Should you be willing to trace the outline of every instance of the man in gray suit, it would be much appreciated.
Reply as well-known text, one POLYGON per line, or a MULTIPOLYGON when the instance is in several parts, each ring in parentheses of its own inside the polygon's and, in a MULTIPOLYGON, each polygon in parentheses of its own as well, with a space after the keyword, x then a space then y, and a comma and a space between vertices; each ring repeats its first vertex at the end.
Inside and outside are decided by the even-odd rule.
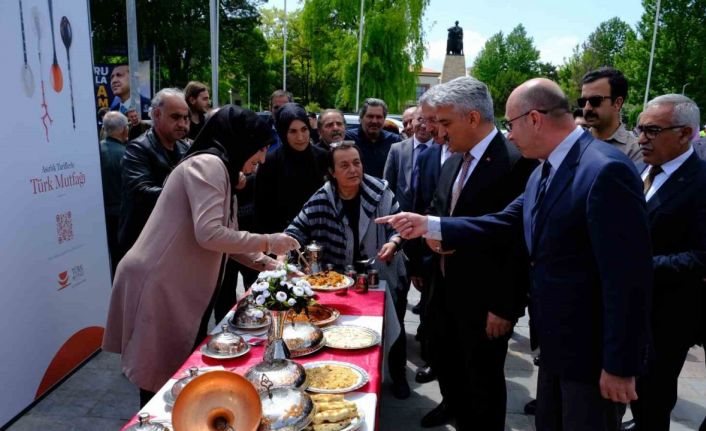
POLYGON ((418 172, 416 162, 418 157, 433 144, 431 134, 424 121, 419 121, 421 110, 417 107, 412 118, 412 125, 413 135, 409 138, 392 145, 386 161, 383 177, 387 180, 398 201, 401 211, 412 211, 416 185, 418 181, 418 172))

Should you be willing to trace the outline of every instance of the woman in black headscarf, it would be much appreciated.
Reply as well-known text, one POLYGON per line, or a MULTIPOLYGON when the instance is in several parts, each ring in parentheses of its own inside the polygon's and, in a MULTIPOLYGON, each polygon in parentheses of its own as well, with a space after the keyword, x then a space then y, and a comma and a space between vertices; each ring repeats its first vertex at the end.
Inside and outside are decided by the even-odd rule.
POLYGON ((297 242, 284 234, 259 235, 238 230, 231 196, 241 171, 246 172, 263 159, 271 138, 267 124, 250 111, 229 105, 222 108, 209 119, 187 155, 169 176, 152 213, 137 241, 117 267, 103 343, 104 350, 121 353, 122 369, 128 379, 140 388, 142 406, 173 375, 206 333, 199 334, 202 317, 209 314, 225 254, 257 270, 274 269, 278 263, 262 253, 279 255, 300 247, 297 242))
POLYGON ((327 152, 310 143, 310 127, 307 113, 301 105, 294 103, 286 103, 275 113, 275 124, 278 134, 283 145, 267 154, 266 163, 258 168, 255 185, 255 211, 256 229, 262 233, 281 232, 291 223, 312 194, 324 184, 327 167, 327 152))

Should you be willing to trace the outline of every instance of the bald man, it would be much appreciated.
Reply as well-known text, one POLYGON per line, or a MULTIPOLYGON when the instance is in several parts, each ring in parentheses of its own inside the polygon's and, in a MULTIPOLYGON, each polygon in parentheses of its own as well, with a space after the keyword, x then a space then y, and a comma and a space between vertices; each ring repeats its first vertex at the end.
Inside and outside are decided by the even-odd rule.
POLYGON ((532 323, 535 328, 542 357, 537 388, 536 430, 541 431, 578 430, 619 430, 622 405, 636 398, 635 377, 645 372, 649 337, 649 310, 652 282, 652 260, 643 184, 633 164, 624 154, 575 125, 565 95, 554 82, 544 79, 533 79, 516 88, 508 98, 504 124, 509 133, 507 137, 518 147, 524 157, 541 159, 542 163, 531 176, 524 193, 501 212, 481 217, 430 217, 407 213, 382 218, 377 221, 389 223, 406 238, 424 236, 432 249, 448 253, 461 248, 491 248, 524 240, 530 259, 532 323))

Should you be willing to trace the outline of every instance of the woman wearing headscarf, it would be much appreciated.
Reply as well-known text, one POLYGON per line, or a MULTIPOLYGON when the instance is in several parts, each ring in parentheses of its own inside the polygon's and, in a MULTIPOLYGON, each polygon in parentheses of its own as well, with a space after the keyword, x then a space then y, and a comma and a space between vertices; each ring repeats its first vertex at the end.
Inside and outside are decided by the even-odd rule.
POLYGON ((275 112, 275 124, 278 134, 283 145, 267 154, 266 163, 258 168, 255 185, 255 219, 258 232, 282 232, 294 219, 311 195, 324 184, 327 167, 327 152, 310 143, 310 128, 307 112, 300 104, 288 103, 275 112))
POLYGON ((280 255, 299 247, 298 242, 283 234, 260 235, 238 230, 232 193, 239 180, 241 171, 247 173, 263 159, 272 138, 267 124, 252 112, 228 104, 210 118, 183 160, 169 176, 153 211, 137 241, 117 267, 103 343, 104 350, 121 354, 122 370, 129 380, 139 387, 142 406, 172 376, 206 334, 206 324, 221 275, 225 254, 257 270, 274 269, 278 263, 263 253, 280 255))

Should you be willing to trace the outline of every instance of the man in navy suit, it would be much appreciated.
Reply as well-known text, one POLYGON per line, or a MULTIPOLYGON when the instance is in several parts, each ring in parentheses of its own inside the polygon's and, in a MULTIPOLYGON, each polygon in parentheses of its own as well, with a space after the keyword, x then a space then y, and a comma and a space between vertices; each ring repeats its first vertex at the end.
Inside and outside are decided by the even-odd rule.
POLYGON ((636 399, 635 377, 644 373, 647 361, 652 283, 652 257, 643 185, 632 162, 623 154, 574 124, 567 99, 557 84, 547 79, 540 78, 528 81, 514 90, 507 101, 505 126, 509 137, 526 158, 537 158, 543 161, 531 176, 524 193, 499 213, 478 217, 427 217, 406 213, 380 218, 379 222, 391 223, 406 239, 424 235, 432 248, 448 252, 462 248, 485 248, 524 240, 530 258, 531 308, 542 359, 539 371, 536 422, 537 431, 572 430, 619 430, 622 405, 636 399))
POLYGON ((670 424, 670 414, 677 400, 678 378, 690 347, 700 341, 703 286, 703 278, 706 273, 706 162, 699 159, 690 142, 693 134, 699 127, 699 110, 696 104, 685 95, 667 94, 651 100, 641 115, 637 129, 644 163, 638 166, 643 180, 652 240, 654 275, 654 303, 652 315, 652 326, 654 353, 649 362, 648 373, 637 381, 638 399, 630 404, 638 431, 668 431, 670 424))

